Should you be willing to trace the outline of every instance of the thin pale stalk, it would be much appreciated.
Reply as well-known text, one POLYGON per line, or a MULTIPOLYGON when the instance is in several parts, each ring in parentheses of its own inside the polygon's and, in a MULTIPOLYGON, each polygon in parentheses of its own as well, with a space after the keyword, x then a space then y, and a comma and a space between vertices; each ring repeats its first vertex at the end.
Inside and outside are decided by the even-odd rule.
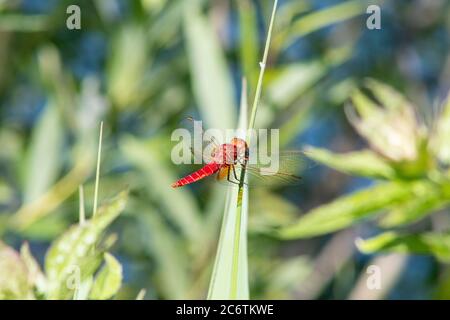
POLYGON ((103 120, 100 124, 99 142, 97 158, 96 176, 95 183, 94 199, 93 212, 93 216, 95 216, 97 209, 98 196, 99 182, 100 166, 101 154, 102 144, 103 124, 103 120))
MULTIPOLYGON (((268 32, 266 40, 264 52, 262 61, 260 63, 260 71, 254 100, 253 102, 251 114, 248 129, 253 129, 255 124, 256 114, 262 90, 262 85, 266 66, 270 45, 275 16, 276 10, 277 10, 278 0, 275 0, 271 16, 268 32)), ((250 142, 250 136, 248 133, 247 138, 247 142, 250 142)))

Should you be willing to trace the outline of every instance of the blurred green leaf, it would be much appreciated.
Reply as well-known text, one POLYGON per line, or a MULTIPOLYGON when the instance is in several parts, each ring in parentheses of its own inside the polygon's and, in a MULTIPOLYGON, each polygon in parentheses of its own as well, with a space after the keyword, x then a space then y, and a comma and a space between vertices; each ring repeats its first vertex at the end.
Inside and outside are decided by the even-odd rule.
POLYGON ((238 7, 240 31, 240 59, 244 75, 249 83, 250 93, 256 88, 258 66, 259 46, 258 35, 257 14, 255 6, 252 1, 248 0, 237 0, 238 7))
POLYGON ((445 188, 432 182, 424 182, 420 185, 414 191, 415 196, 410 200, 395 207, 380 221, 380 225, 384 227, 396 227, 401 225, 415 222, 428 215, 444 207, 450 203, 450 196, 445 188))
POLYGON ((375 97, 385 108, 394 110, 397 109, 402 109, 406 108, 408 109, 412 109, 412 106, 408 100, 400 93, 391 87, 379 81, 372 79, 366 79, 365 84, 371 91, 375 97))
POLYGON ((104 255, 105 264, 95 278, 93 284, 89 297, 91 299, 101 300, 105 300, 110 298, 114 296, 120 288, 122 281, 122 268, 121 264, 117 261, 115 257, 110 254, 106 252, 104 255))
POLYGON ((40 76, 40 80, 48 93, 50 103, 58 109, 61 120, 64 119, 64 123, 68 128, 63 127, 67 130, 69 128, 75 128, 75 124, 76 114, 75 115, 77 97, 76 92, 76 85, 70 72, 66 70, 63 62, 59 48, 54 45, 46 43, 37 51, 37 58, 40 76))
POLYGON ((303 215, 296 223, 281 228, 277 231, 277 235, 284 239, 294 239, 315 236, 331 232, 347 227, 360 221, 364 218, 372 217, 387 207, 406 200, 412 196, 411 186, 404 183, 391 182, 387 183, 379 184, 373 187, 339 198, 331 203, 320 206, 303 215))
POLYGON ((127 198, 127 192, 121 192, 111 203, 103 205, 92 219, 86 221, 82 224, 74 225, 52 244, 51 248, 48 250, 45 261, 45 268, 49 283, 48 292, 49 299, 69 299, 77 295, 76 291, 82 283, 92 276, 100 264, 105 249, 98 246, 102 235, 107 226, 118 216, 125 206, 127 198))
POLYGON ((21 247, 20 252, 20 256, 27 270, 29 283, 36 288, 36 290, 40 295, 44 295, 45 293, 47 282, 46 278, 42 271, 40 266, 30 251, 29 246, 26 241, 21 247))
POLYGON ((207 127, 218 129, 227 129, 234 128, 236 123, 236 108, 233 100, 234 96, 231 77, 226 64, 225 58, 216 35, 214 33, 214 28, 202 14, 197 1, 193 2, 185 2, 184 29, 186 38, 187 50, 189 58, 193 89, 202 118, 207 127))
POLYGON ((64 133, 61 119, 58 108, 51 102, 45 108, 36 125, 33 130, 27 157, 24 187, 24 202, 29 203, 42 196, 55 181, 61 168, 62 161, 61 156, 64 138, 64 133))
POLYGON ((189 257, 187 249, 188 245, 185 240, 177 235, 163 220, 156 211, 149 210, 147 203, 138 217, 138 221, 141 225, 143 237, 145 241, 144 246, 148 251, 156 260, 156 266, 155 281, 164 299, 187 299, 189 292, 193 284, 189 271, 193 261, 189 257))
POLYGON ((311 88, 319 79, 325 75, 328 69, 325 64, 319 61, 311 61, 307 63, 302 63, 292 64, 287 67, 281 69, 268 87, 266 93, 269 97, 280 109, 284 109, 291 105, 295 100, 307 90, 311 88))
POLYGON ((310 260, 304 256, 290 258, 279 262, 279 263, 270 274, 268 278, 269 282, 266 291, 265 299, 289 299, 298 288, 302 282, 307 280, 308 275, 311 273, 313 266, 310 260))
POLYGON ((181 190, 175 190, 169 186, 178 179, 165 162, 170 160, 165 158, 161 153, 160 146, 156 140, 145 142, 140 141, 135 138, 130 136, 124 137, 120 143, 120 149, 128 161, 139 169, 143 174, 145 178, 145 183, 149 195, 163 207, 167 210, 168 215, 176 225, 178 225, 191 244, 198 247, 202 242, 202 226, 199 215, 199 211, 194 197, 189 190, 185 189, 181 190))
POLYGON ((299 210, 297 206, 275 192, 270 192, 261 188, 253 190, 250 196, 250 200, 252 204, 250 208, 249 223, 249 232, 263 232, 271 229, 274 227, 279 227, 293 222, 297 216, 299 210))
POLYGON ((352 104, 355 109, 349 108, 346 109, 349 120, 362 137, 368 141, 373 149, 393 162, 408 165, 407 170, 401 170, 405 173, 409 172, 412 175, 422 174, 427 169, 429 164, 427 150, 424 144, 425 130, 417 121, 413 107, 409 104, 403 96, 391 88, 374 80, 366 80, 367 86, 378 101, 372 101, 358 89, 352 96, 352 104), (381 102, 381 106, 377 105, 381 102))
POLYGON ((366 240, 358 239, 356 242, 358 249, 363 253, 386 252, 391 252, 409 254, 426 254, 433 255, 444 262, 450 262, 450 234, 433 233, 413 234, 401 234, 394 232, 387 232, 372 238, 366 240))
POLYGON ((324 149, 309 147, 305 149, 305 153, 309 158, 326 165, 334 169, 348 174, 367 177, 391 179, 395 176, 395 172, 391 166, 387 162, 372 151, 367 150, 342 154, 333 153, 324 149))
POLYGON ((3 13, 2 14, 0 10, 0 32, 40 32, 44 31, 49 28, 48 20, 49 16, 45 15, 28 15, 8 13, 8 14, 3 13))
POLYGON ((148 39, 142 26, 135 24, 130 24, 123 27, 119 30, 111 48, 112 55, 108 63, 108 94, 115 105, 120 109, 133 106, 136 101, 141 99, 143 93, 140 89, 139 91, 145 68, 148 63, 148 39))
POLYGON ((29 281, 27 269, 25 264, 20 258, 19 254, 14 250, 0 241, 0 300, 19 299, 33 299, 32 288, 31 284, 29 281))
POLYGON ((450 299, 450 267, 447 265, 442 273, 439 277, 439 283, 438 283, 436 291, 433 296, 433 299, 442 300, 446 300, 450 299))
POLYGON ((28 204, 24 204, 15 214, 11 216, 9 221, 10 227, 19 230, 23 230, 47 215, 55 209, 75 191, 78 187, 87 177, 92 165, 92 160, 89 153, 77 162, 74 168, 70 171, 43 195, 34 201, 28 204))
POLYGON ((287 32, 280 33, 278 37, 279 37, 285 41, 277 40, 284 43, 284 48, 286 48, 296 40, 301 37, 330 25, 350 19, 363 14, 368 6, 367 2, 359 0, 355 0, 351 1, 347 1, 304 15, 294 22, 287 32))
POLYGON ((450 144, 447 142, 450 141, 450 90, 445 101, 442 105, 442 112, 437 120, 436 130, 432 134, 431 141, 432 149, 437 157, 442 163, 447 165, 450 164, 450 144))

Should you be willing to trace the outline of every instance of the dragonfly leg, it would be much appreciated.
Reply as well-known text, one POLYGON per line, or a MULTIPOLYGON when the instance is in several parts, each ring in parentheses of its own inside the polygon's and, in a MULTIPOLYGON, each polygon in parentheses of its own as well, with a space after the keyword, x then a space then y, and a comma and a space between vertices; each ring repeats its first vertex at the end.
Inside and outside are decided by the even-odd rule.
POLYGON ((237 175, 235 170, 235 166, 233 165, 232 167, 233 173, 235 180, 239 181, 239 178, 238 180, 237 175))
POLYGON ((228 170, 227 175, 227 181, 231 183, 239 185, 239 182, 233 181, 231 179, 230 174, 230 170, 228 170))
POLYGON ((211 136, 210 141, 211 139, 211 142, 217 146, 219 146, 220 145, 217 140, 214 136, 211 136))
MULTIPOLYGON (((231 165, 234 177, 234 179, 237 181, 232 181, 230 175, 230 170, 228 170, 227 179, 229 182, 235 184, 240 185, 240 181, 237 176, 235 169, 235 168, 236 167, 232 166, 231 165)), ((248 186, 248 183, 244 182, 244 185, 248 186)))

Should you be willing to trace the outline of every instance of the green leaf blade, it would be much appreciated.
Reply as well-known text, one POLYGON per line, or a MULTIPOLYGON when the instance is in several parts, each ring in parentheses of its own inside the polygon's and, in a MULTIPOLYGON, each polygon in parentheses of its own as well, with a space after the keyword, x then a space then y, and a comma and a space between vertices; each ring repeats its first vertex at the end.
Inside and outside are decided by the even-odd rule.
POLYGON ((375 186, 338 199, 330 203, 314 209, 297 220, 294 224, 286 226, 277 230, 275 234, 284 239, 296 239, 316 236, 342 229, 360 221, 361 220, 373 216, 383 209, 387 206, 403 201, 411 196, 411 192, 403 183, 386 183, 375 186))
POLYGON ((115 257, 108 253, 105 253, 104 256, 105 262, 105 266, 101 269, 99 273, 96 277, 93 284, 89 297, 90 299, 103 300, 109 299, 115 295, 121 286, 123 276, 122 275, 122 267, 115 257))
POLYGON ((349 174, 359 176, 379 178, 388 179, 392 179, 395 175, 395 171, 389 164, 376 154, 368 150, 355 152, 351 152, 343 154, 336 154, 320 148, 309 147, 305 149, 305 153, 309 158, 326 165, 336 170, 349 174))

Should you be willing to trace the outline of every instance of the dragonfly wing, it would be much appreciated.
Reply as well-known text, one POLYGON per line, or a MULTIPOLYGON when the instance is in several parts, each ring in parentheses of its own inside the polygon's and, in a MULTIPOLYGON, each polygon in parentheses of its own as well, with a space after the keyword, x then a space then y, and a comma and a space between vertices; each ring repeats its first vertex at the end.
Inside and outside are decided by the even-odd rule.
MULTIPOLYGON (((257 157, 255 162, 251 157, 246 167, 249 179, 249 184, 253 186, 261 185, 266 186, 293 185, 299 184, 302 180, 298 173, 309 166, 307 158, 302 151, 292 150, 294 151, 283 151, 277 154, 273 154, 265 158, 257 157)), ((239 163, 243 166, 242 162, 239 163)))
POLYGON ((246 171, 248 174, 248 181, 249 185, 254 186, 273 186, 273 187, 285 185, 297 185, 302 182, 302 178, 297 174, 293 172, 282 171, 280 170, 276 171, 272 171, 268 169, 255 167, 251 166, 247 166, 246 171))
POLYGON ((219 143, 217 139, 209 134, 206 134, 203 127, 202 122, 196 120, 191 117, 187 117, 181 121, 181 126, 190 132, 191 140, 185 143, 190 143, 189 147, 196 163, 208 163, 212 161, 211 152, 212 154, 213 149, 219 147, 219 143))

